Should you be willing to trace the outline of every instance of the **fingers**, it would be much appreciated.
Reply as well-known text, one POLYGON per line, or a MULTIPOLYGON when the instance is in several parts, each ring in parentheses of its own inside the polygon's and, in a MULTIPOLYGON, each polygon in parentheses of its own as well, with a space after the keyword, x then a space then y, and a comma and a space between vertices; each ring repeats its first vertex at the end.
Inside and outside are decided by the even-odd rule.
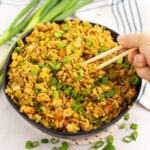
POLYGON ((136 71, 138 75, 142 78, 146 80, 150 80, 150 67, 145 67, 141 68, 136 68, 136 71))
POLYGON ((134 59, 134 57, 139 53, 136 51, 134 51, 128 55, 128 61, 131 63, 133 63, 134 59))
POLYGON ((142 67, 146 67, 146 65, 147 65, 145 56, 142 54, 138 54, 137 55, 136 54, 134 58, 133 65, 136 67, 140 67, 138 68, 142 67))
POLYGON ((118 39, 119 44, 126 48, 134 48, 132 47, 139 48, 141 44, 141 42, 144 40, 141 40, 143 36, 141 35, 143 34, 125 34, 127 35, 122 35, 118 36, 117 41, 118 39))

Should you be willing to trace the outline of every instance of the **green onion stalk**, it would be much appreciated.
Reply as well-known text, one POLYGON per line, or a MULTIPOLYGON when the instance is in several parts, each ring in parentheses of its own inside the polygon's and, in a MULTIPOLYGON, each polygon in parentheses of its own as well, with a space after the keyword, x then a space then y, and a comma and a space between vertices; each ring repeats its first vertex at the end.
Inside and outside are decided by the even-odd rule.
POLYGON ((32 10, 33 11, 36 6, 40 1, 41 0, 32 0, 19 14, 13 21, 9 27, 8 28, 3 35, 0 40, 0 46, 10 39, 10 33, 12 36, 12 32, 11 34, 12 30, 14 33, 14 27, 18 30, 19 25, 23 23, 25 23, 25 24, 29 22, 27 21, 26 23, 24 19, 22 21, 21 20, 17 27, 15 27, 17 23, 21 18, 25 16, 26 13, 28 17, 29 14, 31 14, 31 11, 28 13, 29 10, 32 10))

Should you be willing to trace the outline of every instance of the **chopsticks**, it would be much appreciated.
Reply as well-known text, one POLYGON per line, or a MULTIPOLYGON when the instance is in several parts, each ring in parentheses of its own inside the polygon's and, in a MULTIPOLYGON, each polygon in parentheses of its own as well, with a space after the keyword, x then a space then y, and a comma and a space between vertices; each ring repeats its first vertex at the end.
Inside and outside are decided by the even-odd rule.
MULTIPOLYGON (((124 52, 117 56, 116 56, 109 60, 103 63, 96 67, 99 69, 101 69, 107 66, 108 65, 112 64, 113 63, 119 59, 125 56, 134 51, 139 50, 136 48, 132 48, 124 52)), ((96 61, 97 60, 101 59, 113 53, 121 50, 124 49, 122 46, 118 46, 118 47, 113 48, 104 53, 103 53, 92 58, 86 61, 85 60, 85 64, 91 63, 96 61)))

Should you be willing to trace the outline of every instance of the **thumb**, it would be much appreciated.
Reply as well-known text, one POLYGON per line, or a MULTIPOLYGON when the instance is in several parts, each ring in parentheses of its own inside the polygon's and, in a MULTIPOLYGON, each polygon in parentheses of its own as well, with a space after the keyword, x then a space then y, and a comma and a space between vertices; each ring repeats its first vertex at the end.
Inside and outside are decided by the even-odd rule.
POLYGON ((119 43, 121 45, 126 48, 131 48, 135 47, 136 48, 140 48, 142 44, 143 40, 142 37, 143 39, 143 35, 141 34, 125 34, 127 35, 122 35, 118 36, 117 40, 119 43))

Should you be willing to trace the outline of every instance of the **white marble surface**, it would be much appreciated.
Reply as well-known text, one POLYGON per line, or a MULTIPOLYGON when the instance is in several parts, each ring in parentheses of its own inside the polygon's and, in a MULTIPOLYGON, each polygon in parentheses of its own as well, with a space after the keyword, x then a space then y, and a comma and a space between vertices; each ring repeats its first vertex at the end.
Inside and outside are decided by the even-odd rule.
MULTIPOLYGON (((40 141, 41 138, 48 138, 48 136, 35 129, 17 114, 7 101, 1 87, 0 92, 0 150, 25 150, 24 145, 26 140, 40 141)), ((137 102, 130 111, 130 120, 127 122, 128 126, 125 130, 120 130, 117 126, 112 134, 115 139, 114 145, 116 146, 116 150, 150 150, 149 134, 150 136, 150 111, 147 110, 137 102), (139 134, 138 138, 136 142, 132 142, 128 144, 121 141, 124 136, 129 135, 132 131, 128 128, 132 122, 138 123, 139 126, 138 130, 139 134)), ((84 20, 88 20, 102 24, 112 28, 117 31, 123 34, 123 29, 119 21, 120 30, 118 31, 116 25, 109 7, 103 7, 105 8, 96 9, 86 12, 79 12, 74 15, 79 18, 84 20)), ((1 19, 0 28, 0 33, 7 28, 11 21, 24 6, 22 0, 15 0, 18 2, 16 3, 10 0, 3 0, 6 2, 2 5, 0 5, 0 21, 1 19), (11 1, 11 5, 7 4, 11 1)), ((148 20, 150 12, 149 5, 150 7, 150 0, 138 0, 139 3, 139 7, 141 14, 143 26, 143 31, 148 31, 150 30, 149 26, 150 22, 148 20)), ((69 150, 89 150, 90 145, 83 146, 69 145, 69 150)), ((42 144, 38 147, 34 150, 50 150, 54 145, 50 144, 42 144)), ((8 45, 0 46, 0 59, 4 58, 3 57, 3 52, 7 49, 8 45)), ((111 0, 107 0, 104 2, 103 0, 98 0, 102 2, 94 4, 100 6, 105 5, 105 2, 107 2, 107 4, 111 4, 111 0)), ((149 94, 150 88, 148 88, 143 98, 146 101, 150 100, 149 94)), ((141 30, 138 22, 138 18, 135 14, 135 21, 137 21, 137 31, 141 30)), ((117 11, 115 6, 115 12, 118 16, 117 11)), ((135 0, 131 0, 132 4, 135 0)), ((60 143, 56 145, 56 146, 60 146, 60 143)), ((126 24, 125 18, 123 18, 125 22, 126 24)), ((129 30, 125 31, 129 33, 129 30)), ((135 8, 132 9, 135 11, 135 8)), ((92 7, 94 6, 89 6, 92 7)))

